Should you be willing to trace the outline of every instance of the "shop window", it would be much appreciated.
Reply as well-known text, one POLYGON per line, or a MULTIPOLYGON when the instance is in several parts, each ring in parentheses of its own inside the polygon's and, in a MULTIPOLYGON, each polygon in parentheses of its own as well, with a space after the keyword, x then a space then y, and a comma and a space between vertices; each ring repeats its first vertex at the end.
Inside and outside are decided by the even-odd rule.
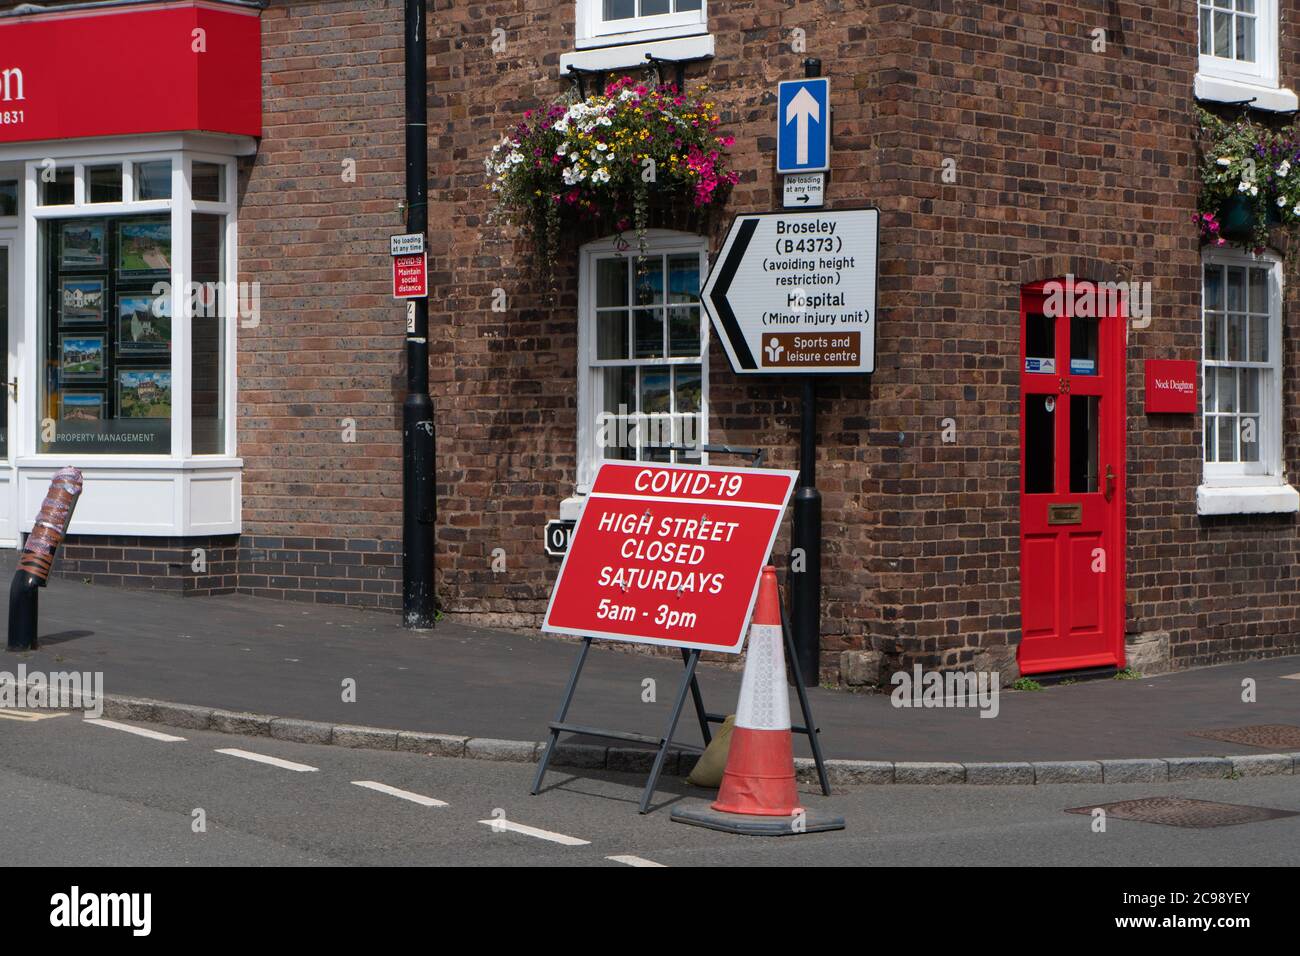
POLYGON ((1244 255, 1218 253, 1207 255, 1203 265, 1203 350, 1202 401, 1206 482, 1224 484, 1281 480, 1281 433, 1280 355, 1281 267, 1278 261, 1244 255))
POLYGON ((193 165, 193 169, 191 185, 191 197, 196 201, 221 202, 225 200, 224 186, 225 176, 225 167, 219 164, 195 161, 193 165))
POLYGON ((48 220, 41 222, 41 255, 46 279, 42 349, 43 389, 39 451, 167 455, 171 450, 172 368, 171 226, 169 216, 147 215, 48 220))
POLYGON ((0 217, 12 217, 17 215, 19 185, 17 180, 0 180, 0 217))
MULTIPOLYGON (((237 298, 230 277, 235 211, 225 204, 229 163, 186 160, 178 154, 162 160, 72 163, 66 166, 76 186, 71 209, 36 210, 37 359, 35 453, 160 456, 219 455, 227 453, 229 335, 237 298), (183 182, 192 199, 188 209, 173 201, 173 186, 183 182)), ((28 174, 40 177, 41 166, 31 163, 28 174)))
POLYGON ((165 200, 171 198, 172 177, 170 160, 136 163, 133 170, 134 196, 135 201, 165 200))
POLYGON ((92 204, 119 203, 123 201, 123 188, 122 165, 118 164, 86 167, 86 181, 87 201, 92 204))
MULTIPOLYGON (((0 340, 7 343, 9 338, 10 261, 11 248, 7 245, 0 245, 0 340)), ((7 396, 0 396, 0 460, 7 460, 9 452, 8 433, 8 405, 7 396)), ((0 348, 0 384, 9 382, 8 355, 8 347, 0 348)))
POLYGON ((222 385, 225 373, 226 298, 220 291, 225 289, 225 237, 227 221, 225 216, 197 213, 192 217, 191 250, 193 280, 190 354, 190 390, 191 451, 197 455, 219 454, 225 449, 225 422, 222 385))
POLYGON ((75 197, 75 170, 70 166, 59 167, 42 164, 38 181, 39 205, 44 206, 53 206, 72 205, 75 197))
POLYGON ((584 251, 581 349, 584 359, 581 433, 584 437, 579 484, 585 487, 601 460, 617 460, 701 463, 707 417, 707 361, 704 351, 705 337, 699 290, 706 265, 702 239, 672 234, 651 238, 644 253, 609 242, 595 244, 584 251))
POLYGON ((707 22, 706 0, 578 0, 576 15, 578 46, 588 46, 598 43, 616 43, 642 39, 662 39, 703 33, 707 22))
POLYGON ((1277 111, 1290 111, 1296 108, 1296 94, 1279 87, 1278 54, 1278 0, 1197 0, 1199 51, 1198 71, 1195 80, 1195 92, 1200 98, 1225 102, 1251 101, 1258 108, 1277 111))

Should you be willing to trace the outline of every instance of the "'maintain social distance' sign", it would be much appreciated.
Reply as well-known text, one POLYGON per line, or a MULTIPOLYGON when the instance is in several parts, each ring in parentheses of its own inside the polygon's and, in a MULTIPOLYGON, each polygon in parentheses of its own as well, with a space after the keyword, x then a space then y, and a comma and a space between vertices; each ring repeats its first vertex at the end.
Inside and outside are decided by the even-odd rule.
POLYGON ((798 472, 763 469, 734 469, 610 461, 601 464, 570 542, 543 624, 544 631, 731 653, 739 653, 754 604, 761 569, 766 564, 798 472))

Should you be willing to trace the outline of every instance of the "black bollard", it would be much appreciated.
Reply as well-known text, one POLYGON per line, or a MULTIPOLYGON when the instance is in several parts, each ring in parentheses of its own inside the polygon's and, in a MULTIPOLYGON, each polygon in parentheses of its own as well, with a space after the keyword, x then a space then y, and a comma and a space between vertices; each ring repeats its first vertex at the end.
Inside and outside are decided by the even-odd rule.
POLYGON ((16 571, 11 583, 7 649, 11 651, 36 649, 38 645, 37 634, 38 606, 39 589, 43 583, 38 577, 19 567, 16 571))
POLYGON ((82 488, 82 475, 76 468, 63 468, 55 474, 26 544, 11 584, 7 646, 11 652, 38 648, 38 589, 44 587, 58 547, 65 535, 82 488))

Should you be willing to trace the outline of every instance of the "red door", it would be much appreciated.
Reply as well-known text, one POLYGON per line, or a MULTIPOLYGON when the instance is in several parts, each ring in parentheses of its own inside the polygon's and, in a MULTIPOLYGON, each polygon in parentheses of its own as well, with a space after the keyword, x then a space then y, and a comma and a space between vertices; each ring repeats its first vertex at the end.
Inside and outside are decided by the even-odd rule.
POLYGON ((1109 666, 1124 667, 1125 329, 1123 304, 1116 296, 1074 279, 1023 287, 1021 298, 1021 639, 1018 656, 1021 673, 1030 674, 1109 666))

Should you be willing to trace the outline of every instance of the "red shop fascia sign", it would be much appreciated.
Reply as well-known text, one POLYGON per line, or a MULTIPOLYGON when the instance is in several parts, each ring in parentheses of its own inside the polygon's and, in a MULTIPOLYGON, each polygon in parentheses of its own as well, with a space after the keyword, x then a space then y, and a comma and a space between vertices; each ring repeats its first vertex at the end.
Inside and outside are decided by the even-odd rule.
POLYGON ((257 137, 261 134, 260 9, 246 4, 186 0, 179 2, 89 4, 0 17, 0 144, 183 131, 196 131, 257 137))

